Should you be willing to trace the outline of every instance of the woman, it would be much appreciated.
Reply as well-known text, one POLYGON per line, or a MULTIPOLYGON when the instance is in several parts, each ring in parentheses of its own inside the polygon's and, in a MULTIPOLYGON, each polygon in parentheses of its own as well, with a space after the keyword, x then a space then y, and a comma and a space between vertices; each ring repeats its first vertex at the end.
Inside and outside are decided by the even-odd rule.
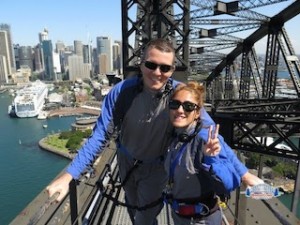
POLYGON ((190 82, 186 85, 182 84, 177 87, 169 102, 170 116, 170 120, 175 128, 174 133, 174 138, 169 148, 165 164, 165 166, 169 176, 167 188, 167 202, 171 205, 173 218, 175 225, 206 224, 213 224, 220 225, 222 222, 222 216, 218 206, 218 200, 217 196, 218 188, 214 178, 213 170, 221 171, 221 178, 224 178, 226 184, 226 177, 232 176, 230 161, 225 158, 220 159, 219 154, 221 147, 218 137, 219 126, 217 125, 214 130, 211 125, 208 130, 208 136, 206 140, 203 139, 203 135, 197 135, 205 129, 202 127, 200 117, 200 109, 203 105, 204 99, 204 87, 196 82, 190 82))

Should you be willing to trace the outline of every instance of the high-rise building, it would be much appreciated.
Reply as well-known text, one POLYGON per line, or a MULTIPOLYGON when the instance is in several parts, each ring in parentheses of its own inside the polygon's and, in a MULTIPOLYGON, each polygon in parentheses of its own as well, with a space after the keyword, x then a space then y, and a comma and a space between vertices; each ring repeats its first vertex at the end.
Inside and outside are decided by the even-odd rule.
POLYGON ((65 65, 66 67, 65 60, 65 50, 66 52, 65 44, 61 41, 57 41, 56 44, 56 48, 55 52, 59 54, 59 55, 60 73, 64 73, 65 71, 65 65))
POLYGON ((20 69, 19 56, 19 46, 20 48, 19 44, 14 44, 13 49, 14 47, 14 54, 15 58, 16 70, 20 69))
MULTIPOLYGON (((39 54, 41 57, 41 62, 42 70, 46 70, 45 60, 44 58, 43 45, 43 41, 47 41, 49 40, 48 33, 49 33, 47 29, 45 27, 43 31, 39 33, 39 44, 41 44, 37 47, 41 48, 39 50, 39 54)), ((46 71, 45 72, 46 74, 46 71)))
POLYGON ((84 63, 87 63, 91 64, 92 63, 92 59, 91 54, 92 56, 91 47, 90 45, 83 45, 83 59, 84 63))
POLYGON ((12 73, 11 67, 11 63, 10 60, 11 60, 10 56, 8 40, 7 32, 3 30, 0 30, 0 55, 5 56, 7 72, 6 76, 11 75, 12 73))
POLYGON ((79 56, 83 56, 83 45, 81 41, 75 40, 74 41, 74 53, 79 56))
POLYGON ((41 52, 42 52, 41 49, 42 49, 41 44, 37 44, 34 49, 34 71, 41 72, 43 69, 43 64, 41 52))
POLYGON ((55 52, 53 52, 53 64, 55 76, 55 78, 53 79, 57 80, 57 74, 59 74, 63 71, 61 71, 61 67, 60 54, 55 52))
POLYGON ((28 66, 31 70, 32 71, 34 70, 33 63, 33 55, 31 46, 20 46, 18 49, 18 55, 20 68, 22 66, 28 66))
POLYGON ((44 79, 47 80, 54 80, 55 76, 54 70, 53 59, 53 49, 51 40, 45 40, 42 42, 43 56, 44 56, 45 70, 44 79))
POLYGON ((2 55, 0 55, 0 84, 4 84, 8 83, 8 78, 7 63, 6 57, 2 55))
POLYGON ((39 42, 42 43, 44 41, 49 40, 48 33, 48 31, 45 27, 43 31, 39 33, 39 42))
POLYGON ((113 60, 113 71, 115 71, 119 74, 120 74, 121 64, 121 48, 120 43, 119 43, 115 41, 112 47, 113 57, 112 56, 113 60))
POLYGON ((110 37, 100 36, 101 37, 97 37, 96 41, 97 47, 97 51, 98 57, 102 54, 106 54, 106 65, 101 64, 101 60, 98 62, 100 62, 99 66, 101 71, 101 67, 105 67, 105 70, 109 72, 112 71, 112 50, 111 39, 110 37))
POLYGON ((69 75, 69 79, 72 81, 74 81, 79 78, 81 79, 85 76, 84 73, 83 57, 81 56, 76 55, 72 55, 68 57, 68 61, 69 75))
POLYGON ((65 46, 63 42, 61 41, 57 41, 56 43, 56 47, 55 51, 58 53, 61 53, 65 51, 65 46))
POLYGON ((10 64, 8 70, 9 71, 11 71, 10 74, 14 72, 15 72, 16 69, 15 60, 13 48, 12 34, 11 33, 10 25, 6 24, 0 24, 0 31, 6 31, 7 37, 8 52, 10 53, 6 56, 10 58, 6 60, 8 60, 10 64))
POLYGON ((108 58, 106 54, 105 53, 101 53, 99 56, 99 74, 106 74, 110 72, 111 70, 108 69, 108 58))

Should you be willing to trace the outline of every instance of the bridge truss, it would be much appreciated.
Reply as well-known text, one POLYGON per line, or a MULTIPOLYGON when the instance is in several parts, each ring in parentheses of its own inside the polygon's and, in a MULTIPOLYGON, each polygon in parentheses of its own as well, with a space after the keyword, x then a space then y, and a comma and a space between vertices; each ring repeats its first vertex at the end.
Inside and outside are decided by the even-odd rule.
MULTIPOLYGON (((232 1, 200 0, 127 0, 122 2, 123 46, 123 62, 125 78, 139 72, 140 56, 142 50, 149 40, 156 37, 168 38, 173 41, 176 49, 176 70, 174 77, 182 81, 195 80, 202 82, 206 85, 207 99, 212 105, 212 116, 226 130, 225 134, 232 134, 226 138, 235 149, 288 158, 299 161, 300 157, 299 144, 295 144, 290 141, 292 137, 299 137, 299 128, 300 66, 299 61, 285 27, 285 23, 300 14, 300 1, 274 0, 249 0, 232 1), (279 77, 278 79, 279 61, 283 60, 292 82, 292 89, 295 94, 293 98, 284 99, 277 96, 279 77), (266 41, 264 59, 262 64, 261 56, 257 54, 256 44, 260 42, 264 37, 266 41), (273 15, 265 15, 260 8, 272 8, 281 9, 273 15), (275 141, 271 145, 267 145, 261 137, 273 136, 275 141), (276 147, 282 142, 289 146, 289 150, 276 147)), ((300 191, 300 171, 298 163, 298 178, 296 182, 295 193, 300 191)))

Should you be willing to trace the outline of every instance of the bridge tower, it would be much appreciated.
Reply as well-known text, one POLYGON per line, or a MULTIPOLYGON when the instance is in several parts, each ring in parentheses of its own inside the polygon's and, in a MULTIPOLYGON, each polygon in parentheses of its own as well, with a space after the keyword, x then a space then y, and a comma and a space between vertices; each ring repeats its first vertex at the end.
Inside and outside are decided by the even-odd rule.
POLYGON ((189 53, 189 38, 189 14, 190 0, 180 0, 176 1, 164 0, 141 0, 139 1, 129 0, 122 1, 122 34, 123 44, 122 48, 123 52, 123 73, 125 78, 138 74, 140 71, 139 66, 141 62, 140 56, 144 48, 151 39, 156 38, 164 38, 168 39, 174 43, 176 58, 176 70, 173 75, 176 80, 186 81, 189 71, 188 61, 189 53), (174 19, 174 15, 175 11, 181 13, 182 17, 174 19))

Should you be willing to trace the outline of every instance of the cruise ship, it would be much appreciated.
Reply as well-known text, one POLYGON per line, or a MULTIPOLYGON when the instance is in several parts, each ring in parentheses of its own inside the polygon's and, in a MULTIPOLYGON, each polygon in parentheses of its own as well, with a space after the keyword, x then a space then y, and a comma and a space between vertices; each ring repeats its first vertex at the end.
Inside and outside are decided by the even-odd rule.
POLYGON ((12 103, 13 104, 8 107, 9 113, 10 115, 22 118, 27 117, 34 117, 38 115, 42 109, 44 105, 45 101, 45 97, 46 99, 48 95, 48 90, 47 85, 39 80, 38 80, 34 82, 21 89, 16 92, 16 95, 12 103))

